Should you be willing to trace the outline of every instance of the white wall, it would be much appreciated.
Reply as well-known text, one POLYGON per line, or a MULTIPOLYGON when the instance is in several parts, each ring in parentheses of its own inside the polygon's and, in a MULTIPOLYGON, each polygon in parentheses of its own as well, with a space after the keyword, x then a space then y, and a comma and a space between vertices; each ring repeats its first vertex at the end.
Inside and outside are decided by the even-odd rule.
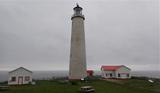
POLYGON ((85 78, 87 76, 86 63, 86 56, 85 43, 85 39, 84 24, 84 19, 80 17, 74 17, 72 20, 72 31, 71 40, 70 59, 69 79, 78 79, 85 78))
POLYGON ((105 74, 112 74, 112 78, 115 77, 116 76, 115 71, 106 71, 102 69, 102 77, 107 78, 111 78, 109 75, 105 76, 107 75, 105 74))
POLYGON ((117 78, 131 78, 130 71, 131 70, 126 67, 122 67, 120 68, 115 71, 116 77, 117 78), (122 73, 129 73, 129 77, 126 76, 126 74, 121 74, 122 73), (120 73, 121 75, 121 77, 118 77, 118 73, 120 73))

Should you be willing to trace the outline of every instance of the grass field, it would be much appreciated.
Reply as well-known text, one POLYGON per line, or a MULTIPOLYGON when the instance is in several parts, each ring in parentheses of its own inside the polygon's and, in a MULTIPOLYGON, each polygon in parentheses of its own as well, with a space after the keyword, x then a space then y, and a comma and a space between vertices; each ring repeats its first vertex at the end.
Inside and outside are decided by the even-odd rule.
POLYGON ((151 84, 148 82, 144 80, 140 80, 133 79, 126 81, 121 81, 125 83, 121 84, 119 84, 110 82, 103 80, 94 81, 86 83, 78 82, 78 84, 76 85, 72 85, 69 83, 62 83, 55 81, 47 81, 43 80, 39 81, 36 81, 36 85, 32 85, 16 86, 11 86, 9 90, 7 91, 0 91, 0 93, 78 93, 78 89, 82 86, 85 85, 89 85, 94 87, 96 92, 97 93, 160 93, 160 85, 159 83, 151 84))

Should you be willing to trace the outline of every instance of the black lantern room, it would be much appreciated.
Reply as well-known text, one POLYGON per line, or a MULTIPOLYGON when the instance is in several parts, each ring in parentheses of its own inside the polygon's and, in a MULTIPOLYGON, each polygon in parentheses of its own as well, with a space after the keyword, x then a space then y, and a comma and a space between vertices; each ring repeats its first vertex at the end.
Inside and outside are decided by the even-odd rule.
POLYGON ((85 19, 83 14, 82 13, 83 8, 81 7, 77 4, 77 6, 73 8, 74 12, 74 13, 71 19, 75 18, 76 17, 80 17, 84 19, 85 19))

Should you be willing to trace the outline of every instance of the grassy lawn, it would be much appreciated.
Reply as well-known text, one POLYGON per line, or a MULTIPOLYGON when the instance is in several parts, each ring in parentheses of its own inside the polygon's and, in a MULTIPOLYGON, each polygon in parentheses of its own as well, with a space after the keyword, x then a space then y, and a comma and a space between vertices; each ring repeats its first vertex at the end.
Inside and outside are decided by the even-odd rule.
POLYGON ((71 85, 70 83, 64 84, 58 82, 52 81, 36 81, 36 85, 32 85, 18 86, 11 86, 9 91, 0 91, 0 93, 78 93, 78 88, 79 90, 80 86, 86 85, 90 85, 94 87, 96 91, 96 93, 160 93, 159 89, 160 87, 159 85, 152 85, 148 83, 143 80, 136 80, 132 79, 128 81, 127 82, 126 80, 124 84, 118 84, 110 82, 100 80, 98 81, 93 81, 89 83, 82 83, 80 82, 76 85, 71 85))
POLYGON ((152 83, 145 81, 147 80, 142 80, 132 79, 130 80, 123 85, 125 85, 133 88, 137 88, 149 91, 152 91, 152 93, 160 93, 160 81, 159 80, 155 81, 156 82, 152 84, 152 83))

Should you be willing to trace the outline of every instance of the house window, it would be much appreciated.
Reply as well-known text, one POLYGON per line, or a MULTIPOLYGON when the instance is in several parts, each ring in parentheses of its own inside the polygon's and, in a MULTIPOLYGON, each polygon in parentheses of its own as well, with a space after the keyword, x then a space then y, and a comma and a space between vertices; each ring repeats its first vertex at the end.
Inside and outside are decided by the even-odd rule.
POLYGON ((112 73, 110 73, 110 77, 112 77, 112 73))
POLYGON ((30 79, 30 77, 29 76, 25 76, 25 81, 29 81, 30 79))
POLYGON ((16 81, 16 77, 11 77, 11 81, 16 81))
POLYGON ((122 77, 121 76, 118 72, 118 77, 122 77))
POLYGON ((106 74, 106 78, 108 75, 109 74, 106 74))
POLYGON ((127 77, 129 77, 129 74, 127 74, 127 77))

